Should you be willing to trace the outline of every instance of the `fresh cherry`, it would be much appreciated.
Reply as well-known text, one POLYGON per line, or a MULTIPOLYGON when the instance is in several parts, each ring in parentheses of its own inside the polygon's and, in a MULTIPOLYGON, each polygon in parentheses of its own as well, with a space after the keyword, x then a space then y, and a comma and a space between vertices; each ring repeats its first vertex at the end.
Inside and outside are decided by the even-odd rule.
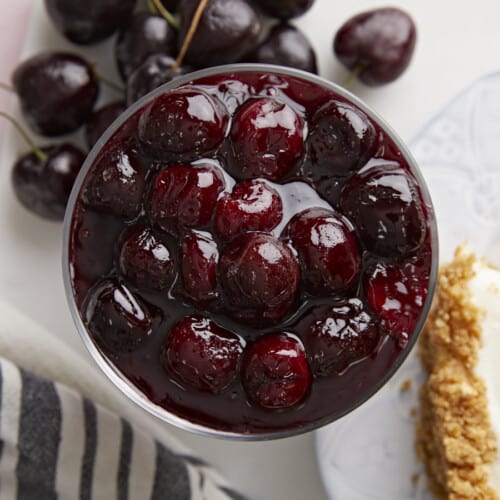
POLYGON ((84 1, 64 0, 45 0, 46 9, 56 28, 60 32, 71 41, 78 44, 92 44, 107 38, 127 21, 135 6, 137 0, 88 0, 84 1))
POLYGON ((29 126, 37 133, 47 136, 57 136, 73 132, 86 122, 90 117, 99 92, 99 86, 92 66, 80 56, 62 52, 44 52, 31 57, 21 63, 15 70, 12 76, 13 86, 20 100, 21 108, 24 117, 29 126))
POLYGON ((312 379, 304 347, 297 337, 282 332, 281 334, 271 334, 261 337, 248 347, 244 354, 242 364, 242 382, 249 399, 255 404, 262 407, 272 409, 289 408, 303 402, 310 389, 312 379))
POLYGON ((381 163, 362 170, 353 176, 343 188, 340 202, 341 212, 347 216, 354 224, 362 241, 368 250, 382 256, 408 255, 418 250, 424 240, 426 233, 426 218, 419 195, 417 185, 413 178, 398 165, 394 163, 387 164, 381 163))
POLYGON ((189 72, 189 68, 181 66, 175 72, 173 68, 175 60, 168 55, 160 54, 155 54, 150 56, 138 67, 132 72, 127 81, 126 96, 127 104, 130 105, 135 102, 148 93, 161 85, 189 72))
POLYGON ((244 346, 244 341, 233 333, 220 327, 210 319, 199 316, 188 316, 175 325, 166 338, 163 348, 161 360, 166 371, 185 387, 216 394, 220 393, 232 383, 237 373, 239 362, 244 346))
POLYGON ((334 52, 343 64, 348 68, 356 72, 357 76, 365 83, 372 86, 381 85, 393 81, 401 75, 410 63, 413 54, 416 41, 416 28, 414 22, 408 14, 397 8, 379 8, 356 15, 343 24, 336 34, 334 41, 334 52))
POLYGON ((206 154, 212 153, 218 149, 225 137, 229 119, 224 105, 216 98, 199 89, 185 87, 168 92, 160 96, 149 104, 142 113, 139 122, 138 137, 144 147, 159 159, 177 161, 187 161, 197 159, 206 154))
POLYGON ((257 325, 271 323, 281 318, 290 311, 297 292, 300 280, 300 269, 296 258, 289 246, 269 234, 257 232, 250 232, 239 235, 227 245, 222 255, 219 266, 219 275, 228 303, 232 306, 228 312, 235 319, 257 325))
POLYGON ((317 73, 316 55, 309 41, 303 33, 297 28, 286 23, 282 23, 273 27, 262 43, 252 51, 243 57, 243 62, 249 62, 287 66, 308 71, 312 73, 317 73))
POLYGON ((14 165, 12 172, 12 181, 15 194, 21 204, 31 211, 44 218, 55 220, 63 220, 67 203, 75 180, 85 159, 86 155, 81 150, 70 144, 65 143, 57 146, 44 147, 37 151, 33 151, 20 157, 14 165))
POLYGON ((87 181, 82 196, 86 205, 96 210, 111 213, 129 220, 137 216, 142 207, 142 198, 146 180, 146 169, 142 166, 137 149, 134 145, 122 145, 118 144, 109 149, 98 159, 92 174, 87 181))
POLYGON ((175 263, 173 253, 166 244, 148 227, 136 226, 126 230, 122 238, 118 259, 118 263, 120 271, 127 281, 135 287, 141 289, 166 290, 172 285, 175 278, 175 263))
POLYGON ((194 165, 178 165, 166 167, 155 176, 152 186, 149 201, 150 214, 155 226, 173 235, 177 235, 182 228, 201 228, 207 225, 215 208, 219 194, 224 190, 224 179, 216 166, 211 162, 200 161, 194 165))
POLYGON ((428 279, 425 274, 420 271, 417 265, 411 261, 402 264, 379 262, 369 267, 364 274, 364 286, 367 299, 371 309, 380 320, 381 326, 397 340, 399 346, 403 348, 407 345, 409 338, 414 330, 421 315, 424 302, 428 292, 428 279))
POLYGON ((121 100, 117 100, 105 105, 93 112, 85 128, 85 137, 88 148, 90 149, 94 146, 105 131, 126 108, 125 102, 121 100))
POLYGON ((191 230, 186 232, 181 242, 180 249, 180 265, 183 288, 191 300, 198 304, 202 305, 218 297, 217 286, 217 267, 219 259, 219 254, 217 245, 209 233, 191 230))
POLYGON ((309 292, 315 295, 325 295, 342 293, 356 285, 360 274, 361 256, 353 225, 342 215, 326 209, 312 207, 294 216, 285 230, 285 234, 290 240, 299 256, 304 284, 309 292))
POLYGON ((374 320, 365 309, 362 302, 357 297, 337 303, 329 308, 318 308, 318 312, 313 312, 314 320, 306 334, 305 343, 312 371, 317 376, 321 377, 341 373, 352 364, 359 361, 373 353, 378 344, 380 335, 374 320))
POLYGON ((171 56, 175 56, 177 51, 176 42, 176 32, 163 17, 144 12, 140 12, 133 15, 120 32, 116 41, 115 50, 115 56, 118 68, 121 75, 125 81, 150 56, 154 54, 161 54, 171 56))
POLYGON ((258 98, 250 100, 239 109, 235 114, 230 136, 233 156, 228 166, 231 173, 236 177, 242 179, 249 179, 261 177, 277 181, 291 171, 298 163, 303 153, 305 129, 303 119, 287 104, 271 98, 258 98))
POLYGON ((283 208, 281 199, 278 193, 266 183, 260 180, 245 181, 235 186, 232 192, 225 195, 218 202, 214 218, 214 229, 216 234, 220 239, 229 240, 241 233, 251 231, 270 231, 278 225, 282 218, 283 208))
MULTIPOLYGON (((187 51, 185 59, 187 63, 196 67, 204 67, 225 64, 237 61, 257 44, 261 29, 261 24, 257 14, 248 2, 241 0, 210 0, 202 15, 193 38, 187 51)), ((183 0, 179 5, 180 23, 178 41, 178 47, 180 48, 190 28, 194 14, 199 4, 199 0, 183 0)))
POLYGON ((115 354, 136 351, 152 333, 155 319, 151 309, 139 299, 133 295, 126 286, 115 281, 107 280, 99 283, 91 293, 90 298, 86 306, 85 321, 91 334, 99 343, 115 354))
POLYGON ((254 0, 264 12, 272 17, 280 19, 288 19, 299 16, 303 14, 312 7, 314 0, 254 0))

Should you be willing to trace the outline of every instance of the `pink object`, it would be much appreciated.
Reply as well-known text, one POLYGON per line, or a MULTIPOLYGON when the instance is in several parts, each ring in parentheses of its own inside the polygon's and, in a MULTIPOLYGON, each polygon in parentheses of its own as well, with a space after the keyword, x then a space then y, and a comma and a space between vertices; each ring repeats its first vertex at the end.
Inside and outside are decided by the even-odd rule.
MULTIPOLYGON (((0 82, 9 84, 12 70, 19 59, 24 43, 26 33, 30 17, 34 3, 30 0, 18 0, 15 2, 0 2, 0 82)), ((13 98, 8 92, 0 89, 0 110, 9 111, 13 98)), ((5 129, 5 123, 2 119, 0 122, 0 139, 5 129)))

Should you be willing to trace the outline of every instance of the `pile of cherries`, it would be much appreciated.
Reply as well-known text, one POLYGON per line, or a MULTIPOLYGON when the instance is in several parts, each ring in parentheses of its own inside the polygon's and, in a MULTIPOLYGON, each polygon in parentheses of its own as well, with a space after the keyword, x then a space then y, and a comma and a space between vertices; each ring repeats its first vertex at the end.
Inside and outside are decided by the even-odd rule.
MULTIPOLYGON (((314 0, 209 0, 201 12, 199 0, 148 0, 149 11, 138 9, 136 0, 89 0, 83 3, 72 0, 45 0, 46 10, 56 29, 74 44, 84 45, 95 44, 115 34, 114 50, 117 67, 126 87, 123 97, 95 110, 101 79, 95 67, 80 55, 63 52, 46 52, 38 54, 21 63, 13 72, 12 87, 18 96, 25 121, 32 131, 50 138, 72 133, 84 125, 87 145, 90 149, 106 129, 128 106, 156 87, 194 69, 235 62, 269 63, 294 67, 315 73, 317 69, 316 56, 307 36, 288 21, 312 8, 314 0), (194 35, 189 41, 190 33, 194 28, 194 35)), ((404 71, 410 61, 415 43, 415 26, 407 14, 395 8, 383 8, 357 15, 345 23, 335 35, 334 51, 340 60, 368 85, 379 85, 394 80, 404 71)), ((71 143, 66 142, 32 150, 16 162, 13 173, 14 190, 22 204, 39 215, 51 219, 62 219, 71 188, 85 157, 85 152, 71 143)))
POLYGON ((329 420, 355 406, 381 383, 412 336, 426 303, 432 258, 430 215, 418 184, 401 151, 382 128, 354 104, 316 83, 280 74, 241 72, 198 79, 161 94, 130 116, 99 151, 83 183, 72 215, 69 253, 74 295, 82 320, 100 351, 152 402, 197 424, 238 433, 259 433, 306 426, 329 420))

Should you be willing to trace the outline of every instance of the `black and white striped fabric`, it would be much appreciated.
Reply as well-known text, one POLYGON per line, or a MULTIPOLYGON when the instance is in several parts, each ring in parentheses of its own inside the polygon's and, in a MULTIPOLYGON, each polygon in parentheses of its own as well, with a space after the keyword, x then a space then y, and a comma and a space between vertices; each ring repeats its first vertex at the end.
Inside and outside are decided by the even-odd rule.
POLYGON ((244 498, 226 487, 211 468, 197 459, 176 454, 152 436, 121 417, 96 404, 65 385, 47 380, 17 366, 4 358, 0 358, 0 500, 148 500, 234 500, 244 498))

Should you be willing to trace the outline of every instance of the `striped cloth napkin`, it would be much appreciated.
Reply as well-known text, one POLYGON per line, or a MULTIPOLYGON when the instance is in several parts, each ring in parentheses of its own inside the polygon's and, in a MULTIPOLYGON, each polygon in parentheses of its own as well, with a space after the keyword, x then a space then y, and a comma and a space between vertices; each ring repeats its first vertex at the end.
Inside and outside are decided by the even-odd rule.
POLYGON ((168 427, 125 400, 91 364, 7 304, 0 302, 0 500, 114 500, 239 500, 244 498, 233 491, 211 467, 194 457, 168 433, 168 427))

